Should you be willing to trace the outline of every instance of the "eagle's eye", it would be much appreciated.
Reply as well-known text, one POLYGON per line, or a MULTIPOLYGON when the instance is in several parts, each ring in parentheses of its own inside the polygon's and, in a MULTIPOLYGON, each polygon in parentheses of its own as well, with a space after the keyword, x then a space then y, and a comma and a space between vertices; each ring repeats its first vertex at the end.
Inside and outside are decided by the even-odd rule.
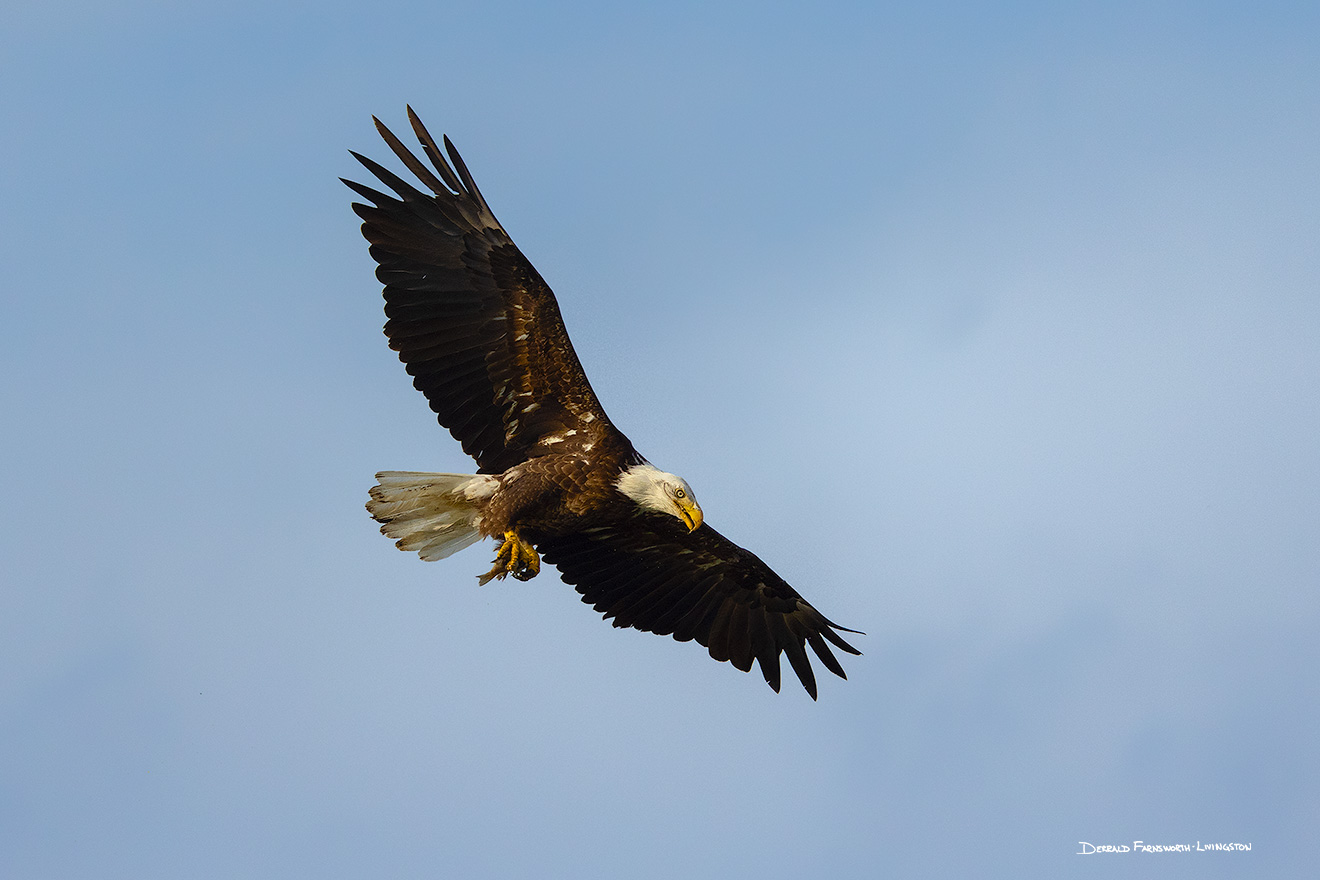
POLYGON ((676 498, 681 499, 686 498, 686 492, 682 487, 675 489, 674 494, 676 498))

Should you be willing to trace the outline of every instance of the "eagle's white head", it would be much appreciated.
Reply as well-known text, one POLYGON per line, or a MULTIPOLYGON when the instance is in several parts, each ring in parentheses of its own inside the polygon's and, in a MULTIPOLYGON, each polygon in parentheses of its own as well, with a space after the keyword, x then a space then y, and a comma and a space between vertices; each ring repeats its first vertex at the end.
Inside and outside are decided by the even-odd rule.
POLYGON ((680 477, 660 470, 649 464, 634 465, 622 473, 616 483, 618 490, 643 508, 672 515, 683 521, 689 531, 694 531, 702 524, 703 515, 689 485, 680 477))

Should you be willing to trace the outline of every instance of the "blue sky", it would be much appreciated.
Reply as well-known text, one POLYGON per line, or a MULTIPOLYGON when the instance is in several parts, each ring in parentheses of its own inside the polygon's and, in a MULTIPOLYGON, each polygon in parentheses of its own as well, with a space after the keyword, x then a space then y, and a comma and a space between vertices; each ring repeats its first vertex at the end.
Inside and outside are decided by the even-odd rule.
POLYGON ((1294 877, 1312 872, 1320 806, 1318 603, 1320 576, 1320 18, 1312 4, 375 4, 33 3, 0 12, 1 345, 4 613, 0 615, 0 875, 23 878, 884 876, 1294 877), (369 116, 405 130, 404 104, 454 139, 498 216, 557 292, 580 357, 612 418, 655 463, 691 481, 712 525, 760 554, 834 620, 865 631, 846 681, 823 681, 820 702, 710 661, 698 647, 604 625, 556 576, 477 588, 488 548, 426 565, 382 539, 361 506, 377 469, 470 470, 383 342, 380 292, 339 176, 363 176, 347 149, 385 158, 369 116), (1080 843, 1252 843, 1250 853, 1076 855, 1080 843))

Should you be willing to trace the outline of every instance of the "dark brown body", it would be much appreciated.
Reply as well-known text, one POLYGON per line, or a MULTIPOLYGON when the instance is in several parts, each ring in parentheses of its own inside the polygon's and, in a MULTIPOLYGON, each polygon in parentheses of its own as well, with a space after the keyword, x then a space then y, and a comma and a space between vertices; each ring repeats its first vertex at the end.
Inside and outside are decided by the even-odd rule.
POLYGON ((513 467, 500 476, 500 487, 484 506, 478 528, 484 536, 499 538, 509 531, 518 531, 530 542, 539 543, 546 538, 579 531, 604 518, 616 517, 631 503, 616 490, 614 483, 629 463, 616 454, 612 459, 592 458, 580 451, 541 455, 513 467))

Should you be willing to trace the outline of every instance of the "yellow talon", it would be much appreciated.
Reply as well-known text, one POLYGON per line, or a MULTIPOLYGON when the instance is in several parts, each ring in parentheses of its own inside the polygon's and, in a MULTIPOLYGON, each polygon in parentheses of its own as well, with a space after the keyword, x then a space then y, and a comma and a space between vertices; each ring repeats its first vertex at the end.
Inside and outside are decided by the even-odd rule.
POLYGON ((484 585, 493 579, 504 579, 509 573, 517 579, 525 581, 535 577, 540 572, 540 562, 539 555, 533 546, 524 540, 513 530, 505 531, 503 542, 497 552, 494 565, 490 571, 478 577, 480 585, 484 585))

